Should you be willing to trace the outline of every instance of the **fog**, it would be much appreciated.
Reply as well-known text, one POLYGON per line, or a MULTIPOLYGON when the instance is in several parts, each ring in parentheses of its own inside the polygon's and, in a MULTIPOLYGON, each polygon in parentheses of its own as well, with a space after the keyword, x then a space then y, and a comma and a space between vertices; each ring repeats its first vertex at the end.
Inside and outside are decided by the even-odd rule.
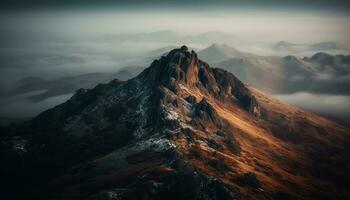
POLYGON ((345 45, 349 44, 350 28, 346 25, 350 24, 350 17, 342 15, 321 14, 317 12, 313 13, 273 11, 247 11, 235 10, 231 11, 209 10, 177 10, 167 11, 141 10, 74 11, 42 11, 8 12, 1 14, 0 23, 0 40, 1 44, 0 55, 0 65, 3 82, 5 77, 18 78, 26 76, 46 76, 50 77, 87 72, 111 71, 129 65, 146 64, 137 58, 148 51, 170 45, 180 45, 185 43, 189 46, 200 49, 215 42, 228 44, 238 49, 264 55, 269 55, 280 52, 272 52, 268 47, 281 40, 302 43, 310 43, 326 41, 335 41, 345 45), (66 58, 73 56, 77 57, 81 62, 75 63, 66 58), (62 58, 62 61, 50 62, 56 58, 62 58))
MULTIPOLYGON (((71 94, 62 95, 39 102, 34 103, 25 98, 27 94, 12 96, 7 95, 16 85, 19 80, 29 77, 38 77, 50 80, 62 77, 96 72, 111 73, 128 66, 148 66, 152 60, 160 55, 155 55, 156 49, 185 44, 196 50, 200 50, 214 43, 221 43, 229 45, 237 49, 261 55, 273 55, 284 56, 291 53, 301 57, 311 55, 316 52, 283 52, 271 50, 271 46, 281 40, 304 44, 331 41, 342 44, 342 48, 329 53, 349 53, 350 17, 344 13, 297 10, 292 11, 283 9, 268 10, 250 9, 208 9, 203 7, 196 9, 154 9, 148 8, 138 9, 54 10, 32 10, 3 12, 0 16, 0 84, 0 117, 29 117, 68 99, 71 94)), ((316 104, 304 104, 304 101, 317 101, 309 96, 301 98, 299 93, 296 97, 280 97, 298 105, 317 110, 319 109, 311 106, 316 104)), ((342 96, 342 101, 333 98, 318 105, 331 110, 339 104, 345 104, 342 96)))
POLYGON ((305 108, 320 114, 334 118, 338 119, 347 123, 350 124, 350 109, 349 104, 350 100, 350 96, 346 95, 335 95, 319 94, 315 94, 309 93, 302 92, 293 94, 285 95, 275 95, 275 97, 279 99, 300 107, 305 108))
POLYGON ((48 98, 42 101, 38 102, 33 102, 25 97, 31 94, 25 94, 20 96, 16 96, 10 99, 7 99, 7 101, 2 101, 0 104, 1 108, 1 116, 4 118, 12 119, 21 118, 29 118, 49 108, 52 108, 59 104, 63 103, 64 102, 72 96, 72 94, 59 95, 54 97, 48 98))

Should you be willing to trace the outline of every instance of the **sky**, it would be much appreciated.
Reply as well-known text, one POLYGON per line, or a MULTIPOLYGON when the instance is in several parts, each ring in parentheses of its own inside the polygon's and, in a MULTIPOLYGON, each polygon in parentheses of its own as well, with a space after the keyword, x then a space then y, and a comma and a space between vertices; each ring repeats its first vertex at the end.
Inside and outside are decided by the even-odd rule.
POLYGON ((257 0, 218 0, 214 1, 208 0, 176 0, 178 1, 170 0, 146 0, 148 1, 140 0, 102 0, 98 1, 90 0, 3 0, 2 7, 6 9, 27 9, 40 8, 38 9, 47 8, 82 8, 113 7, 141 7, 145 8, 154 7, 175 7, 180 8, 187 7, 222 7, 259 8, 276 8, 287 7, 292 8, 321 9, 345 9, 349 7, 347 0, 335 0, 331 1, 325 0, 282 0, 284 1, 276 0, 263 0, 265 1, 257 0))
MULTIPOLYGON (((340 0, 327 1, 323 0, 287 0, 283 1, 271 0, 247 0, 243 1, 227 0, 210 1, 206 0, 180 0, 176 1, 166 0, 151 0, 147 1, 137 0, 121 1, 103 0, 97 1, 83 0, 6 0, 1 2, 0 13, 0 95, 14 88, 17 82, 25 78, 32 77, 51 79, 87 73, 101 72, 106 73, 115 72, 124 67, 133 66, 147 65, 151 62, 148 57, 150 51, 168 46, 185 44, 197 50, 202 49, 214 43, 225 43, 238 49, 261 55, 274 55, 285 56, 284 53, 271 51, 271 46, 279 41, 283 40, 300 44, 309 44, 326 41, 334 41, 350 48, 350 6, 348 1, 340 0)), ((19 96, 0 101, 0 117, 15 117, 22 112, 21 117, 32 116, 49 107, 53 106, 66 100, 70 95, 60 96, 44 102, 32 104, 25 99, 26 93, 19 96)), ((305 95, 296 94, 295 98, 288 96, 281 96, 285 100, 302 105, 300 101, 304 102, 315 98, 305 95)), ((310 56, 313 52, 300 52, 298 56, 310 56)), ((324 105, 333 106, 325 101, 324 105)), ((347 96, 341 98, 343 103, 347 96)))

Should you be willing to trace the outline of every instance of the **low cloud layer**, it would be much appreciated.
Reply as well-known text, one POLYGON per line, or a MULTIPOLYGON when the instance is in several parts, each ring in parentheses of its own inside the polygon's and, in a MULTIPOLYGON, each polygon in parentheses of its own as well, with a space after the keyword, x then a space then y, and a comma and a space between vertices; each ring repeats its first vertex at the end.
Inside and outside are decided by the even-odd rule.
POLYGON ((281 100, 289 103, 315 112, 321 114, 328 116, 337 118, 350 124, 350 108, 349 104, 350 100, 350 96, 346 95, 335 95, 319 94, 315 94, 309 93, 302 92, 298 93, 285 95, 275 95, 275 97, 281 100))
POLYGON ((17 96, 10 99, 5 100, 1 100, 0 103, 1 110, 0 111, 0 117, 5 118, 13 119, 20 118, 29 118, 33 117, 46 110, 64 102, 69 99, 72 95, 73 94, 69 94, 61 95, 49 98, 39 102, 35 102, 31 101, 27 98, 26 97, 33 94, 22 94, 24 95, 17 96))

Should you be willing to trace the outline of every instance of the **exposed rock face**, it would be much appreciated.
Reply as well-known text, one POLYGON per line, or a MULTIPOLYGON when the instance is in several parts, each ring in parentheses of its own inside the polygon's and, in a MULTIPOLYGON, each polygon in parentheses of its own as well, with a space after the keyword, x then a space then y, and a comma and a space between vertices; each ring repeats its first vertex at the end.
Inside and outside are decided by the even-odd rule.
MULTIPOLYGON (((299 150, 304 138, 309 148, 314 148, 310 141, 314 138, 321 152, 323 146, 332 147, 318 137, 318 130, 312 128, 310 120, 303 120, 303 128, 295 128, 301 126, 294 111, 284 111, 280 104, 251 88, 247 87, 233 75, 221 69, 214 69, 199 59, 194 51, 190 52, 184 45, 155 61, 137 77, 125 82, 114 80, 107 84, 101 84, 90 90, 81 89, 67 102, 47 111, 18 127, 8 127, 5 134, 1 137, 1 155, 5 164, 1 166, 0 170, 3 183, 7 183, 7 195, 13 195, 14 190, 21 190, 21 195, 32 198, 55 199, 220 199, 271 199, 276 192, 298 198, 303 197, 296 191, 303 190, 298 186, 311 181, 310 189, 303 191, 302 195, 314 195, 318 193, 310 174, 316 161, 304 161, 310 158, 308 152, 299 150), (288 133, 299 141, 298 146, 292 146, 289 139, 282 140, 281 133, 276 131, 276 123, 288 124, 288 133), (313 132, 309 137, 296 135, 300 130, 313 132), (295 166, 306 168, 301 172, 295 171, 295 166), (284 115, 283 120, 276 117, 284 115), (247 172, 256 171, 253 175, 247 172), (280 177, 288 177, 286 181, 280 177), (293 121, 287 121, 294 116, 293 121), (293 129, 289 127, 293 123, 293 129)), ((327 121, 324 124, 331 128, 335 136, 328 135, 328 129, 323 129, 326 138, 343 137, 344 128, 327 121)), ((339 189, 326 179, 322 184, 339 189)), ((342 150, 348 139, 344 139, 338 150, 342 150)), ((312 115, 312 124, 316 120, 325 120, 312 115)))

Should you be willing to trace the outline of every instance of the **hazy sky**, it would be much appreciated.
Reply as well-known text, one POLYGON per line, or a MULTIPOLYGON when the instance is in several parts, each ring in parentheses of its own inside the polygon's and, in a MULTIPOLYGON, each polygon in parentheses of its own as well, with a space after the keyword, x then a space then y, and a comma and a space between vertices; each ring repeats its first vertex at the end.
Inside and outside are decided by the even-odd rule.
POLYGON ((1 35, 1 40, 6 42, 19 39, 20 41, 29 40, 62 40, 77 39, 82 40, 92 36, 101 36, 122 33, 134 33, 151 32, 163 30, 174 30, 181 34, 189 34, 210 31, 220 31, 232 34, 239 39, 254 41, 274 42, 280 40, 290 40, 296 42, 318 42, 324 40, 336 40, 342 42, 349 43, 350 27, 349 29, 350 19, 349 15, 338 15, 329 13, 281 10, 259 10, 253 9, 233 11, 225 10, 152 10, 144 9, 124 10, 102 10, 90 11, 86 10, 78 11, 67 10, 45 11, 21 11, 1 14, 0 25, 1 35))
POLYGON ((170 0, 146 0, 148 1, 140 0, 101 0, 97 1, 93 0, 2 0, 2 7, 5 9, 16 9, 23 8, 21 9, 36 8, 80 8, 113 7, 140 7, 144 8, 155 7, 175 7, 179 8, 200 7, 204 7, 243 8, 281 8, 325 9, 345 10, 349 8, 349 4, 347 0, 292 0, 263 0, 218 0, 214 1, 210 0, 176 0, 178 1, 170 0))
POLYGON ((350 17, 346 1, 337 0, 333 1, 318 0, 298 1, 257 0, 235 1, 224 0, 214 1, 205 0, 197 1, 166 1, 155 0, 147 1, 136 0, 128 1, 109 1, 63 0, 59 1, 51 0, 9 0, 2 2, 0 16, 0 70, 4 70, 5 78, 13 76, 17 78, 28 75, 35 75, 40 71, 42 76, 59 75, 64 76, 67 71, 90 72, 106 71, 130 64, 127 60, 130 56, 136 57, 140 53, 170 45, 177 45, 186 44, 198 49, 206 47, 214 41, 227 44, 239 49, 259 54, 268 54, 270 46, 281 40, 297 43, 314 43, 326 41, 334 41, 350 47, 350 17), (55 66, 46 60, 62 56, 79 56, 86 59, 85 65, 73 66, 67 65, 55 66), (212 40, 201 41, 201 34, 207 32, 218 32, 229 36, 224 37, 218 36, 212 40), (175 33, 166 32, 153 38, 144 36, 143 38, 136 34, 150 33, 165 30, 175 31, 175 33), (130 37, 126 38, 120 34, 134 34, 135 38, 130 37), (16 76, 8 74, 15 69, 16 76))

